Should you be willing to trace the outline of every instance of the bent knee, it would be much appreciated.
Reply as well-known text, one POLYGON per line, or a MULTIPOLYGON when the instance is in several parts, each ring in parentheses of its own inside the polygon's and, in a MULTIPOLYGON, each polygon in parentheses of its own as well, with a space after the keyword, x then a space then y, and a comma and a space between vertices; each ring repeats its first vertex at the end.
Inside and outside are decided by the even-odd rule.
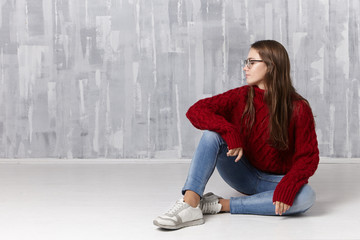
POLYGON ((316 194, 312 188, 307 184, 303 186, 298 193, 294 201, 294 203, 292 207, 295 212, 297 213, 301 213, 305 212, 314 205, 314 204, 316 200, 316 194))
POLYGON ((208 130, 204 130, 203 132, 203 136, 209 138, 218 138, 220 135, 216 132, 208 130))
POLYGON ((222 141, 222 137, 217 133, 213 131, 206 130, 203 132, 202 139, 203 140, 204 140, 208 142, 220 142, 222 141))

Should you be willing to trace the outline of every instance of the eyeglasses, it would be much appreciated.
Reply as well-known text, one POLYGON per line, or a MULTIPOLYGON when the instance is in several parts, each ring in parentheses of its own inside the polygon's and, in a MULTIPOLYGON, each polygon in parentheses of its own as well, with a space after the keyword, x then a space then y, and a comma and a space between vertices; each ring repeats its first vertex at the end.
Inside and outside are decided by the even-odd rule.
POLYGON ((249 59, 245 59, 247 60, 244 60, 244 65, 248 67, 250 70, 252 66, 255 62, 265 62, 262 60, 249 59))

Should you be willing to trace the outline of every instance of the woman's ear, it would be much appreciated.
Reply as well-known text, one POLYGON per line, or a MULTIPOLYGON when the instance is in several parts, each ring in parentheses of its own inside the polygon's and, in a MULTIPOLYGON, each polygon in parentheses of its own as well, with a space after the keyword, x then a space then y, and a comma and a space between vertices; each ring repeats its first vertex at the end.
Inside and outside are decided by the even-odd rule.
POLYGON ((271 63, 267 64, 267 72, 272 75, 273 75, 273 74, 275 70, 275 65, 272 61, 271 63))
POLYGON ((275 64, 273 63, 275 62, 271 62, 271 63, 267 65, 267 73, 269 74, 267 74, 270 79, 274 78, 275 75, 276 77, 277 73, 277 68, 275 64))

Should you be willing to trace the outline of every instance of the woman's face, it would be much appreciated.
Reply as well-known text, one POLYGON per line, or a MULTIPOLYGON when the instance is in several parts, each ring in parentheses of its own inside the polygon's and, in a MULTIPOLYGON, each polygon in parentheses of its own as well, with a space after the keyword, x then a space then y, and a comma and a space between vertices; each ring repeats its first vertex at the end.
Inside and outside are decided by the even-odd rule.
POLYGON ((250 85, 255 85, 259 87, 261 89, 265 89, 265 76, 267 71, 267 67, 265 63, 264 62, 254 61, 253 62, 250 60, 262 60, 257 50, 252 48, 251 48, 248 55, 249 65, 249 66, 245 65, 243 69, 245 71, 246 75, 247 84, 250 85))

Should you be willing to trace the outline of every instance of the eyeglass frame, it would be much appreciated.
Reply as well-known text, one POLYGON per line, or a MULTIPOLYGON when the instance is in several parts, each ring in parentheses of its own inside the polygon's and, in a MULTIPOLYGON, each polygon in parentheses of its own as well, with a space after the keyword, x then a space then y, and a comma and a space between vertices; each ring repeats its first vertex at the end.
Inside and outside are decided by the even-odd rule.
POLYGON ((252 66, 255 62, 264 62, 263 60, 251 59, 245 59, 247 60, 243 60, 245 61, 243 62, 245 66, 247 66, 250 70, 252 66))

